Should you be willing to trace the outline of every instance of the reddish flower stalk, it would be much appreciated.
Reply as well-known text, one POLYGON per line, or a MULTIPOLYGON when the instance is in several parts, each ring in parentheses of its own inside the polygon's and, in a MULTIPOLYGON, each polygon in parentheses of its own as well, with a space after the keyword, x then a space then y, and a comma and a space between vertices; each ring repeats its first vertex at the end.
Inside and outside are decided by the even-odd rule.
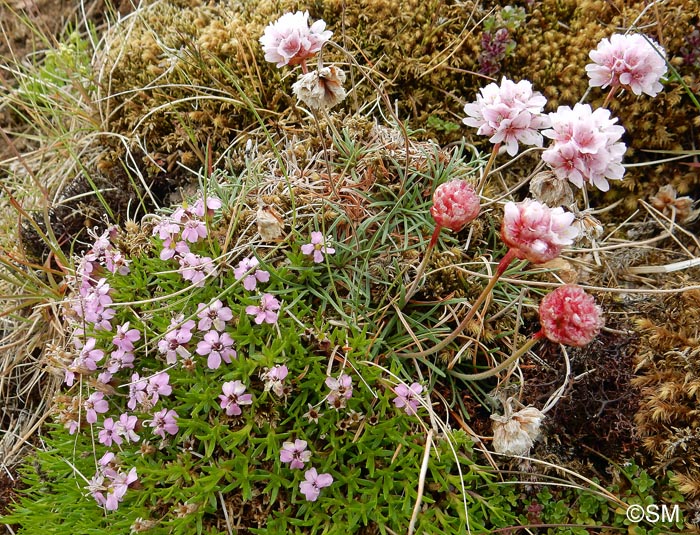
POLYGON ((544 263, 557 257, 565 245, 571 244, 579 231, 571 226, 574 218, 573 214, 566 213, 560 208, 552 209, 540 203, 528 199, 520 203, 506 203, 501 232, 502 239, 510 248, 499 263, 496 271, 473 305, 454 331, 433 347, 420 352, 400 353, 402 357, 422 358, 440 351, 459 336, 491 293, 497 282, 515 258, 524 259, 534 263, 544 263))
POLYGON ((427 265, 442 228, 447 228, 455 232, 459 232, 479 215, 480 209, 480 203, 479 198, 473 186, 467 180, 452 180, 437 187, 433 197, 433 205, 429 211, 435 221, 436 225, 430 240, 423 259, 417 271, 416 277, 406 293, 404 300, 407 301, 415 292, 427 265))

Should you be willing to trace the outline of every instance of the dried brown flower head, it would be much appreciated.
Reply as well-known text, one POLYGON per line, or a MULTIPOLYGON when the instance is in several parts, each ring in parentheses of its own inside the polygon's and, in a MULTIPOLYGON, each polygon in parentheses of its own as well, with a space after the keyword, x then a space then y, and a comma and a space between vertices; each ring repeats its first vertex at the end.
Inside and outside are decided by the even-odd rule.
POLYGON ((649 199, 652 206, 667 216, 681 223, 689 223, 696 219, 700 213, 700 209, 693 209, 695 202, 692 198, 687 196, 681 197, 677 197, 677 193, 675 189, 672 185, 668 184, 661 187, 655 196, 653 196, 649 199))
POLYGON ((331 65, 312 72, 301 75, 297 81, 293 84, 292 89, 297 98, 312 109, 317 110, 325 108, 331 108, 344 100, 346 96, 345 90, 342 86, 345 80, 345 73, 337 67, 331 65))

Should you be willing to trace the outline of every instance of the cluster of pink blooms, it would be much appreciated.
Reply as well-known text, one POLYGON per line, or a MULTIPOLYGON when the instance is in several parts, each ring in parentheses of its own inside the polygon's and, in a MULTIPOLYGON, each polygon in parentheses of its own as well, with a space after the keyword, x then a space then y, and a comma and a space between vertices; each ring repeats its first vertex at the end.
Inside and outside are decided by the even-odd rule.
POLYGON ((437 225, 458 232, 479 215, 480 211, 480 199, 473 186, 467 180, 451 180, 437 187, 433 196, 433 203, 430 212, 437 225))
POLYGON ((162 260, 176 259, 180 266, 178 270, 183 279, 189 281, 194 285, 200 287, 204 285, 204 279, 208 276, 214 276, 216 271, 213 259, 206 256, 201 256, 190 251, 190 245, 195 243, 207 237, 208 233, 205 218, 211 215, 223 205, 217 197, 209 196, 206 201, 199 199, 190 207, 182 206, 177 209, 168 217, 163 218, 153 229, 153 234, 158 236, 163 242, 163 247, 159 255, 162 260))
POLYGON ((501 231, 501 237, 505 244, 509 246, 517 258, 524 259, 534 263, 544 263, 552 260, 560 254, 564 246, 572 244, 574 239, 578 236, 578 230, 573 226, 574 214, 569 212, 565 212, 561 207, 551 208, 546 205, 530 199, 517 203, 509 202, 505 205, 501 231))
POLYGON ((264 383, 264 391, 266 392, 271 391, 279 397, 283 397, 287 395, 289 391, 289 387, 284 382, 288 374, 288 369, 286 365, 276 365, 269 369, 266 368, 260 376, 264 383))
POLYGON ((588 344, 597 336, 604 324, 602 309, 595 302, 594 298, 588 294, 579 285, 569 284, 557 288, 542 299, 539 310, 542 335, 554 342, 576 347, 582 347, 588 344))
POLYGON ((667 70, 665 51, 660 45, 651 39, 641 34, 615 34, 608 38, 602 39, 595 50, 588 53, 594 63, 586 65, 585 69, 590 79, 589 83, 591 87, 621 87, 628 88, 636 95, 646 94, 653 97, 664 88, 659 81, 665 74, 667 70))
POLYGON ((552 146, 543 152, 542 158, 552 169, 559 178, 568 180, 579 188, 583 187, 586 182, 592 184, 602 191, 609 190, 608 179, 618 180, 622 178, 625 170, 621 163, 626 149, 625 144, 619 141, 624 132, 624 127, 615 124, 617 119, 611 118, 609 110, 598 107, 594 112, 588 104, 576 104, 573 109, 568 106, 560 106, 555 113, 550 114, 552 128, 542 133, 553 140, 552 146))
POLYGON ((306 255, 312 256, 314 263, 320 263, 324 261, 324 255, 335 254, 335 248, 326 245, 326 239, 321 232, 313 231, 311 234, 311 239, 310 243, 301 246, 301 252, 306 255))
POLYGON ((549 118, 542 113, 547 99, 539 92, 533 91, 531 83, 525 80, 516 83, 504 77, 499 85, 492 83, 481 89, 476 101, 465 105, 464 110, 467 115, 462 122, 468 126, 478 128, 477 134, 489 136, 489 141, 494 144, 502 144, 510 156, 516 155, 519 149, 519 143, 541 147, 544 141, 540 130, 549 126, 549 118))
POLYGON ((267 26, 260 41, 263 47, 266 61, 275 63, 278 68, 288 65, 304 64, 306 60, 321 50, 322 45, 331 38, 332 32, 325 29, 326 23, 322 20, 318 20, 309 26, 309 13, 298 11, 294 13, 287 13, 283 15, 276 21, 267 26))
MULTIPOLYGON (((289 463, 290 469, 303 469, 306 463, 310 461, 312 454, 307 448, 307 442, 297 438, 294 442, 284 442, 280 454, 280 461, 284 463, 289 463)), ((300 482, 299 489, 307 501, 316 501, 320 494, 320 489, 330 486, 333 482, 333 477, 327 473, 319 474, 316 469, 312 467, 305 472, 304 481, 300 482)))
POLYGON ((408 415, 416 415, 420 402, 419 400, 424 387, 418 383, 415 382, 408 386, 402 382, 393 389, 396 396, 393 401, 394 405, 398 408, 403 408, 408 415))
POLYGON ((136 469, 132 467, 127 473, 119 471, 114 454, 108 451, 98 462, 98 466, 96 474, 89 482, 87 487, 90 493, 99 505, 110 511, 116 510, 119 504, 123 499, 129 486, 138 480, 136 469))

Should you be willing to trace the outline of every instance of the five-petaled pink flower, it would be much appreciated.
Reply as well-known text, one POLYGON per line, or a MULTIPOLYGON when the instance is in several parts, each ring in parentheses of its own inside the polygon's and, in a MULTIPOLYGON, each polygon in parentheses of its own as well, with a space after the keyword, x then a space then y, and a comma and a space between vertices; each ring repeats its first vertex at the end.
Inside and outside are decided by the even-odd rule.
POLYGON ((232 358, 236 358, 237 354, 233 347, 233 340, 227 332, 220 333, 215 330, 211 330, 204 335, 204 340, 200 341, 196 349, 197 354, 204 356, 208 354, 207 364, 210 369, 217 369, 221 364, 222 360, 230 365, 232 358))
POLYGON ((278 318, 278 314, 276 311, 280 309, 281 304, 273 295, 266 293, 261 296, 260 305, 256 306, 252 305, 247 306, 245 310, 247 314, 255 316, 254 322, 259 325, 265 322, 269 324, 273 324, 277 322, 278 318))
POLYGON ((320 493, 320 489, 330 486, 333 482, 333 478, 330 474, 326 473, 319 474, 315 468, 311 468, 305 472, 305 480, 300 483, 299 489, 304 495, 307 501, 316 501, 320 493))
POLYGON ((232 416, 241 414, 241 410, 240 405, 248 405, 252 404, 252 394, 244 394, 246 388, 240 380, 225 382, 222 386, 223 395, 219 395, 220 404, 221 408, 225 410, 227 415, 232 416))
POLYGON ((544 142, 539 130, 549 126, 549 119, 542 112, 547 100, 541 93, 532 90, 531 82, 524 80, 516 83, 503 77, 500 87, 494 82, 481 89, 476 101, 465 105, 464 110, 467 115, 463 120, 464 124, 478 129, 477 134, 489 136, 489 141, 494 144, 503 143, 507 153, 512 156, 516 155, 519 149, 519 143, 541 147, 544 142))
POLYGON ((617 118, 610 119, 610 111, 602 107, 593 111, 588 104, 576 104, 573 109, 567 106, 560 106, 556 112, 550 114, 552 128, 544 131, 543 135, 554 140, 552 146, 543 152, 542 158, 552 169, 558 178, 567 179, 579 188, 583 187, 585 182, 591 183, 603 192, 609 189, 608 179, 619 180, 623 177, 625 170, 621 163, 626 149, 625 144, 619 141, 624 132, 624 128, 616 124, 617 118))
POLYGON ((311 234, 311 242, 301 246, 301 252, 306 255, 313 255, 313 261, 316 263, 321 263, 324 259, 324 255, 335 253, 335 249, 326 245, 326 241, 324 238, 322 233, 314 230, 311 234))
POLYGON ((222 301, 218 299, 209 305, 203 303, 199 303, 197 316, 199 319, 197 326, 198 330, 203 331, 207 331, 213 328, 219 331, 223 331, 225 328, 226 322, 231 320, 233 317, 232 310, 228 307, 224 307, 222 301))
POLYGON ((284 396, 287 390, 284 384, 284 381, 288 374, 288 369, 286 365, 276 365, 268 371, 267 367, 265 370, 260 376, 264 383, 264 390, 268 391, 272 390, 277 396, 284 396))
POLYGON ((293 442, 284 442, 280 454, 280 461, 284 463, 290 463, 290 469, 299 469, 303 468, 305 463, 309 461, 312 455, 311 451, 307 450, 307 442, 303 440, 297 439, 293 442))
POLYGON ((153 420, 148 421, 148 425, 153 428, 153 434, 158 435, 164 439, 166 432, 171 435, 177 434, 179 428, 176 422, 178 416, 176 411, 165 408, 153 414, 153 420))
POLYGON ((595 50, 588 53, 594 63, 586 65, 586 70, 590 79, 589 83, 591 87, 615 87, 620 86, 628 88, 636 95, 646 94, 653 97, 664 88, 659 81, 667 71, 666 56, 664 49, 652 39, 640 34, 614 34, 609 38, 602 39, 595 50))
POLYGON ((540 320, 543 335, 553 342, 578 347, 584 346, 591 342, 598 334, 604 323, 602 310, 595 302, 594 298, 588 294, 580 286, 569 284, 557 288, 542 299, 539 309, 540 320))
POLYGON ((296 13, 285 13, 275 22, 270 24, 266 27, 263 35, 259 40, 263 47, 266 61, 274 63, 279 67, 303 63, 310 57, 320 50, 323 44, 331 38, 333 32, 325 30, 326 22, 320 19, 315 22, 309 27, 308 20, 309 16, 308 12, 297 11, 296 13))
POLYGON ((104 398, 104 393, 97 391, 91 394, 84 402, 84 407, 86 411, 86 421, 91 424, 97 423, 97 414, 103 414, 109 409, 108 402, 104 398))
POLYGON ((338 409, 345 407, 347 399, 351 398, 353 393, 352 378, 346 374, 341 374, 339 378, 327 377, 325 381, 326 386, 331 390, 327 397, 327 401, 333 408, 338 409))
POLYGON ((234 270, 234 275, 237 281, 243 279, 243 286, 246 290, 251 291, 255 289, 258 282, 268 282, 270 278, 269 272, 257 268, 259 264, 258 258, 253 257, 249 257, 241 260, 238 265, 234 270))
POLYGON ((414 382, 409 387, 403 383, 396 386, 393 390, 397 397, 393 401, 393 402, 397 408, 404 408, 405 412, 410 415, 415 415, 420 404, 419 400, 423 387, 418 383, 414 382))
POLYGON ((433 196, 433 204, 430 209, 430 213, 438 225, 457 232, 477 217, 480 211, 480 202, 479 197, 471 184, 467 181, 458 179, 446 182, 437 187, 433 196))
POLYGON ((577 229, 573 226, 574 214, 566 212, 560 207, 552 208, 531 199, 527 199, 519 203, 508 202, 505 206, 501 232, 502 239, 511 249, 517 258, 524 259, 534 263, 544 263, 554 259, 559 255, 564 246, 572 244, 578 233, 577 229))

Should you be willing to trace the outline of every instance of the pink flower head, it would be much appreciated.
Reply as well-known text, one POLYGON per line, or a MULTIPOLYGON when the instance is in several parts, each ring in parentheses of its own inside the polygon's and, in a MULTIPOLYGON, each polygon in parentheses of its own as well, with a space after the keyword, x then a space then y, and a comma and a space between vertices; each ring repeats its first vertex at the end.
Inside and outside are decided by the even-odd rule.
POLYGON ((465 180, 453 180, 442 184, 436 188, 433 198, 433 204, 430 209, 430 213, 438 225, 457 232, 477 217, 480 211, 480 202, 479 197, 471 184, 465 180))
POLYGON ((260 306, 250 305, 245 308, 247 314, 255 316, 254 322, 259 325, 265 322, 269 324, 273 324, 277 322, 278 318, 278 314, 276 311, 280 309, 281 305, 279 301, 272 295, 268 293, 261 295, 260 306))
POLYGON ((305 480, 300 483, 299 489, 304 495, 307 501, 316 501, 320 493, 320 489, 330 486, 333 482, 333 477, 327 473, 318 474, 316 468, 311 468, 305 472, 305 480))
POLYGON ((222 207, 222 201, 217 197, 211 196, 207 196, 206 201, 206 210, 203 198, 197 199, 193 205, 192 210, 193 214, 200 218, 205 216, 205 213, 208 216, 212 216, 215 210, 217 210, 222 207))
POLYGON ((153 428, 153 434, 158 435, 162 438, 165 439, 166 432, 171 435, 177 434, 179 428, 176 422, 178 416, 176 411, 165 408, 153 414, 153 420, 149 421, 148 425, 153 428))
POLYGON ((309 461, 312 455, 311 451, 307 450, 307 442, 303 440, 298 439, 293 442, 284 442, 280 454, 280 461, 284 463, 290 463, 290 469, 302 469, 305 463, 309 461))
POLYGON ((218 299, 208 306, 204 303, 199 303, 197 315, 199 319, 197 326, 198 330, 203 331, 207 331, 213 328, 219 331, 224 331, 226 322, 231 320, 233 316, 231 309, 228 307, 224 307, 222 301, 218 299))
POLYGON ((326 386, 331 390, 327 397, 327 401, 333 408, 338 409, 346 406, 346 401, 352 397, 353 390, 352 379, 348 374, 341 374, 339 378, 327 377, 325 381, 326 386))
POLYGON ((178 270, 184 280, 191 281, 193 285, 200 287, 204 287, 204 279, 209 275, 215 276, 216 272, 214 261, 209 257, 202 257, 190 252, 179 258, 180 269, 178 270))
POLYGON ((230 365, 232 358, 236 358, 237 354, 233 347, 233 340, 228 333, 220 333, 212 329, 204 335, 204 339, 197 344, 196 353, 203 356, 208 355, 207 364, 210 369, 217 369, 221 364, 222 360, 230 365))
POLYGON ((621 163, 626 149, 625 144, 619 141, 624 132, 624 128, 616 124, 617 118, 611 119, 609 110, 600 107, 593 112, 589 104, 576 104, 573 109, 567 106, 560 106, 555 113, 550 114, 552 128, 542 132, 544 136, 554 139, 553 145, 541 154, 544 162, 548 163, 558 178, 567 179, 581 189, 586 181, 603 191, 609 190, 608 179, 615 180, 622 179, 625 170, 621 163))
POLYGON ((166 333, 163 339, 158 342, 158 349, 161 354, 166 354, 166 363, 171 364, 177 362, 177 357, 186 358, 190 356, 190 351, 186 348, 186 344, 192 339, 192 330, 196 324, 193 320, 189 320, 179 327, 173 328, 177 325, 179 318, 174 318, 171 324, 171 330, 166 333))
POLYGON ((123 441, 121 436, 119 424, 110 417, 105 419, 103 423, 103 429, 99 431, 98 436, 99 442, 109 447, 114 443, 118 445, 122 445, 123 441))
POLYGON ((263 35, 259 40, 263 47, 266 61, 274 63, 279 67, 298 64, 303 62, 321 49, 322 45, 331 38, 333 32, 325 30, 326 22, 320 19, 309 27, 308 20, 309 16, 308 12, 297 11, 296 13, 285 13, 275 22, 270 24, 266 27, 263 35))
POLYGON ((248 405, 252 404, 252 394, 244 394, 246 388, 240 380, 225 382, 222 386, 223 395, 219 395, 220 404, 221 408, 225 410, 227 415, 240 415, 242 411, 241 410, 240 405, 248 405))
POLYGON ((288 369, 286 365, 277 365, 269 370, 266 368, 264 373, 261 374, 261 378, 264 382, 264 390, 268 391, 272 390, 277 396, 281 396, 285 395, 286 387, 285 389, 284 381, 288 373, 288 369))
POLYGON ((113 338, 113 342, 117 349, 122 350, 126 352, 130 352, 134 350, 134 343, 140 339, 141 335, 138 329, 129 329, 131 323, 127 321, 122 325, 116 327, 116 334, 113 338))
POLYGON ((169 396, 172 392, 172 387, 169 383, 170 376, 167 372, 161 371, 149 378, 146 388, 146 392, 150 397, 150 405, 153 406, 159 401, 159 396, 169 396))
POLYGON ((415 415, 420 404, 419 400, 423 387, 418 383, 414 382, 409 387, 402 383, 396 386, 393 390, 397 397, 393 401, 393 402, 397 408, 404 408, 405 412, 410 415, 415 415))
POLYGON ((597 336, 604 323, 602 309, 596 305, 594 298, 585 292, 580 286, 569 284, 557 288, 542 299, 539 309, 540 320, 543 334, 551 341, 571 346, 580 347, 587 345, 597 336))
POLYGON ((574 214, 566 212, 560 207, 553 209, 529 198, 519 203, 510 202, 505 205, 501 233, 502 240, 513 250, 517 258, 524 259, 534 263, 545 263, 557 257, 565 245, 570 245, 579 233, 572 224, 574 220, 574 214))
POLYGON ((268 282, 270 278, 270 273, 264 270, 257 269, 259 262, 257 258, 253 257, 249 257, 241 260, 238 265, 234 270, 234 275, 237 281, 243 279, 243 285, 246 290, 251 291, 256 288, 258 282, 268 282))
POLYGON ((324 255, 335 253, 335 249, 326 245, 326 240, 321 232, 313 231, 311 234, 311 242, 301 246, 301 252, 306 255, 312 255, 314 263, 321 263, 324 259, 324 255))
POLYGON ((524 80, 516 83, 503 77, 500 87, 494 82, 481 89, 476 101, 465 105, 464 110, 467 115, 463 120, 464 124, 478 128, 477 135, 488 135, 491 143, 503 143, 509 155, 514 156, 519 151, 519 143, 541 147, 544 142, 539 130, 549 126, 549 119, 542 112, 547 100, 541 93, 532 90, 531 82, 524 80))
POLYGON ((588 53, 594 63, 586 65, 586 70, 590 79, 589 84, 592 87, 622 86, 631 89, 635 95, 646 94, 653 97, 664 88, 659 81, 667 70, 665 50, 652 39, 640 34, 614 34, 609 38, 602 39, 595 50, 588 53))

